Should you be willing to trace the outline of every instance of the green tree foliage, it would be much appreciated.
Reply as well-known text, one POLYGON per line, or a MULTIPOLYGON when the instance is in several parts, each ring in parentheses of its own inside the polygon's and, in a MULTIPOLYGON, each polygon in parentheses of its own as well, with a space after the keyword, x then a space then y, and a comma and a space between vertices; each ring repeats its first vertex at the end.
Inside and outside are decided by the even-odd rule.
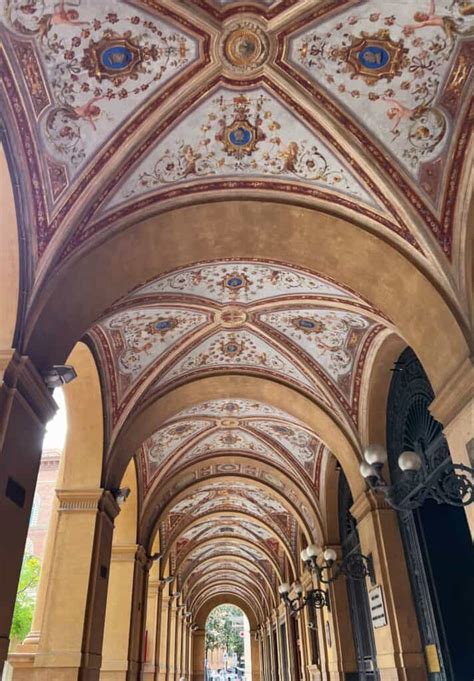
POLYGON ((223 605, 215 608, 209 616, 206 625, 206 651, 217 649, 224 649, 230 656, 235 652, 240 660, 244 653, 244 643, 243 639, 240 635, 240 631, 242 631, 243 615, 242 611, 237 607, 230 605, 223 605))
POLYGON ((24 640, 30 631, 35 603, 36 588, 39 582, 40 570, 40 562, 36 557, 25 554, 23 561, 17 594, 10 636, 12 644, 16 644, 24 640))

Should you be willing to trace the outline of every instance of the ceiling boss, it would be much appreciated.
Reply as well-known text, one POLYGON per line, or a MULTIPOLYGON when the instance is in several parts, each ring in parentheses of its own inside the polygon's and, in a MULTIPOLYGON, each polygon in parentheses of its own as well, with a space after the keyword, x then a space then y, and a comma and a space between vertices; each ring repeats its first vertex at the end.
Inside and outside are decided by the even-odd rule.
POLYGON ((268 59, 270 43, 267 35, 263 28, 253 20, 243 20, 245 21, 232 22, 223 33, 220 44, 220 55, 225 67, 227 67, 231 72, 239 74, 239 77, 248 73, 254 74, 255 71, 265 64, 268 59))

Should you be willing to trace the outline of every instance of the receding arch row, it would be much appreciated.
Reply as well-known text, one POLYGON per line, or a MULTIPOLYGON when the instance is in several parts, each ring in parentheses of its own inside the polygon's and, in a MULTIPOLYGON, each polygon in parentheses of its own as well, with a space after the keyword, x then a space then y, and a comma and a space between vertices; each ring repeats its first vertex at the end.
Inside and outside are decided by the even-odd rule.
MULTIPOLYGON (((163 554, 162 560, 165 562, 178 541, 183 538, 187 531, 205 524, 224 520, 231 515, 233 519, 237 518, 244 522, 252 523, 268 531, 272 536, 281 546, 289 561, 293 568, 295 568, 294 562, 295 558, 292 553, 290 544, 280 528, 275 524, 271 524, 264 518, 259 518, 246 512, 238 511, 224 513, 217 510, 210 513, 206 513, 198 517, 185 520, 185 524, 177 528, 169 538, 167 546, 163 554)), ((218 534, 227 538, 232 538, 232 534, 218 534)), ((239 537, 238 531, 236 531, 234 536, 239 537)), ((238 522, 236 528, 240 527, 238 522)), ((197 543, 200 541, 198 536, 197 543)), ((194 546, 198 545, 194 542, 194 546)))
POLYGON ((354 441, 353 434, 346 431, 326 412, 304 395, 277 382, 261 378, 236 375, 230 381, 225 377, 209 377, 183 385, 164 396, 151 402, 130 416, 109 454, 106 467, 105 480, 106 485, 115 486, 119 483, 132 452, 136 452, 145 440, 151 436, 156 429, 182 411, 208 400, 245 398, 267 404, 286 412, 289 416, 301 422, 318 436, 337 457, 346 472, 349 481, 355 492, 364 489, 358 474, 354 474, 354 468, 358 466, 360 454, 360 445, 354 441))
MULTIPOLYGON (((233 570, 229 572, 226 560, 231 560, 224 556, 216 561, 214 565, 208 560, 201 564, 206 567, 206 571, 202 578, 200 577, 188 585, 189 575, 183 582, 183 590, 185 593, 185 598, 191 598, 192 594, 197 582, 204 583, 206 580, 213 579, 215 574, 225 574, 227 578, 241 577, 248 580, 260 576, 269 592, 265 594, 265 601, 269 610, 277 605, 277 600, 275 596, 274 589, 267 576, 261 568, 244 558, 232 558, 233 570)), ((255 588, 257 584, 251 583, 251 588, 255 588)))
POLYGON ((275 606, 275 600, 272 594, 267 593, 255 584, 251 582, 251 578, 235 571, 230 574, 228 571, 215 569, 217 570, 210 571, 207 578, 203 578, 193 585, 186 594, 191 610, 196 610, 196 603, 203 594, 216 586, 225 589, 231 586, 244 588, 253 595, 254 601, 260 603, 267 616, 275 606))
MULTIPOLYGON (((274 483, 279 481, 274 476, 274 469, 261 463, 259 470, 263 473, 261 478, 251 476, 245 472, 225 473, 216 472, 209 476, 208 471, 204 471, 205 476, 197 480, 195 476, 196 469, 190 465, 186 479, 179 481, 181 490, 173 492, 169 489, 164 496, 168 497, 161 502, 155 497, 148 500, 141 517, 141 533, 142 543, 151 545, 161 523, 173 509, 180 508, 179 512, 188 513, 191 508, 198 509, 199 502, 211 501, 209 494, 215 493, 219 488, 234 489, 238 495, 245 497, 251 490, 259 491, 267 495, 285 512, 294 517, 309 542, 323 536, 323 529, 314 499, 309 499, 303 495, 300 489, 295 486, 287 485, 285 490, 280 483, 278 488, 274 483), (201 494, 202 499, 196 495, 201 494)), ((220 497, 219 510, 231 512, 237 507, 234 506, 225 507, 225 497, 220 497)), ((173 479, 169 481, 171 489, 178 482, 173 479)), ((219 465, 218 459, 215 464, 219 465)))
POLYGON ((30 314, 23 350, 31 355, 40 368, 63 361, 76 340, 116 301, 137 285, 168 270, 200 259, 226 257, 230 251, 237 257, 273 258, 329 276, 359 293, 392 320, 399 332, 419 356, 436 391, 440 389, 468 354, 464 314, 430 279, 416 264, 390 244, 349 221, 313 210, 283 203, 237 201, 180 208, 144 221, 115 234, 68 264, 47 283, 30 314), (450 335, 451 346, 448 354, 439 333, 441 327, 450 335), (192 224, 200 224, 200 229, 189 238, 189 231, 192 224), (53 334, 59 323, 64 329, 64 334, 53 334), (121 268, 114 267, 118 260, 121 268))

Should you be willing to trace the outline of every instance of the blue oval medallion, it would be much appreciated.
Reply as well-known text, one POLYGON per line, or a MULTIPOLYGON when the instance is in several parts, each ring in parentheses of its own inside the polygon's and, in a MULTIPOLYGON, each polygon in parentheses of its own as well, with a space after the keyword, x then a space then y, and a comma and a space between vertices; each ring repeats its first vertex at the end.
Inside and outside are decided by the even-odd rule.
POLYGON ((316 323, 311 320, 306 318, 300 318, 297 323, 301 328, 306 329, 314 329, 316 325, 314 324, 316 323))
POLYGON ((359 61, 365 68, 372 69, 378 69, 387 65, 390 60, 390 55, 387 50, 377 45, 369 45, 359 52, 358 57, 359 61))
POLYGON ((237 288, 242 286, 243 282, 242 278, 238 277, 231 277, 226 281, 226 285, 231 288, 237 288))
POLYGON ((244 146, 248 144, 252 141, 253 136, 252 131, 240 125, 229 133, 229 139, 232 144, 237 147, 244 146))
POLYGON ((238 345, 234 343, 228 343, 226 347, 226 352, 230 354, 235 354, 238 350, 238 345))
POLYGON ((132 61, 134 56, 130 49, 123 45, 113 45, 103 50, 100 56, 103 66, 107 69, 120 71, 127 68, 132 61))
POLYGON ((165 320, 161 320, 157 322, 155 326, 157 330, 166 330, 171 328, 172 326, 172 321, 169 319, 165 320))

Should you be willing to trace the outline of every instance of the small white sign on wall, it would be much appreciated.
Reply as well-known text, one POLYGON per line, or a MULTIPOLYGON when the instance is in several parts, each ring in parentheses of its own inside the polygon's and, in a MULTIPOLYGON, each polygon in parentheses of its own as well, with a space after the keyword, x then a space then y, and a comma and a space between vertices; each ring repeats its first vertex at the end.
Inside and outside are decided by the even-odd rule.
POLYGON ((385 626, 387 623, 385 609, 381 585, 379 585, 369 590, 369 603, 372 622, 374 628, 379 628, 385 626))

